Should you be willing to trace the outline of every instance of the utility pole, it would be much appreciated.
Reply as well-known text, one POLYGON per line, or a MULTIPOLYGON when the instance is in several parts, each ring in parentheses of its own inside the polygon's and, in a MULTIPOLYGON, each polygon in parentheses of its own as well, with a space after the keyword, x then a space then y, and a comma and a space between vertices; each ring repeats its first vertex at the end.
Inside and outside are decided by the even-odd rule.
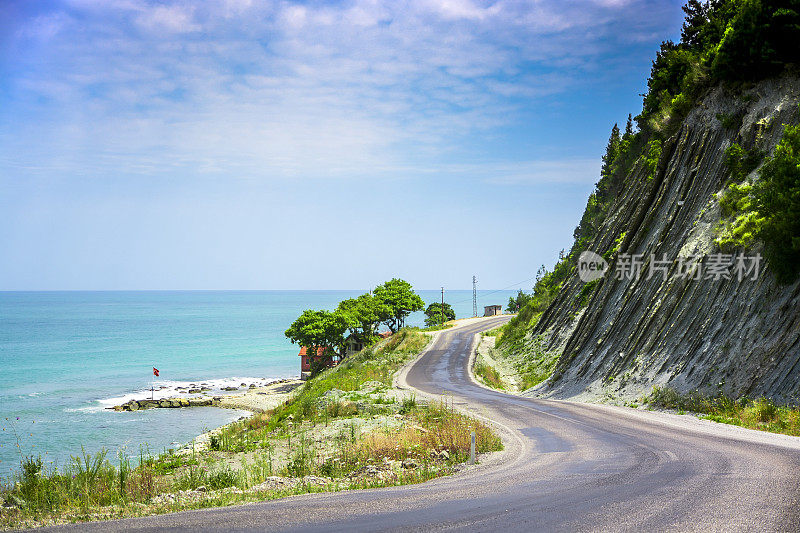
POLYGON ((476 276, 473 276, 472 283, 473 281, 473 316, 477 318, 477 299, 476 286, 477 280, 476 276))
POLYGON ((443 305, 444 307, 444 287, 442 287, 441 290, 441 297, 440 318, 440 323, 443 324, 444 322, 443 305))

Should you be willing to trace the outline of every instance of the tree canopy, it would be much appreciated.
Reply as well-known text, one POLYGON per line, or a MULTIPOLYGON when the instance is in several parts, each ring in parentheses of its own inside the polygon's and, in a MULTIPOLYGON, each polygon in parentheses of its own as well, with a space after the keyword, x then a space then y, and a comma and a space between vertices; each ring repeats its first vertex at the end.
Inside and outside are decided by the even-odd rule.
POLYGON ((375 335, 378 325, 388 319, 390 315, 390 311, 388 307, 373 296, 369 294, 363 294, 356 298, 352 298, 341 301, 335 311, 343 316, 347 324, 347 328, 351 334, 355 336, 363 343, 369 343, 375 335))
MULTIPOLYGON (((344 334, 347 329, 347 320, 343 314, 324 310, 305 310, 292 324, 285 332, 285 336, 293 342, 306 347, 312 355, 321 348, 323 352, 322 360, 326 362, 335 354, 341 354, 344 343, 344 334)), ((315 373, 313 367, 311 373, 315 373)))
POLYGON ((343 355, 346 338, 351 335, 366 346, 376 340, 376 329, 383 322, 394 332, 403 326, 406 318, 412 312, 421 310, 424 306, 422 299, 414 292, 408 282, 398 279, 393 279, 377 287, 373 294, 363 294, 355 298, 346 299, 340 302, 335 311, 319 310, 306 310, 297 318, 285 332, 285 336, 292 342, 306 347, 310 353, 315 354, 321 350, 323 357, 312 362, 312 374, 315 374, 326 366, 334 354, 343 355))
POLYGON ((455 320, 456 315, 450 304, 446 302, 443 304, 439 302, 434 302, 428 306, 425 312, 426 317, 425 322, 426 326, 433 326, 438 325, 450 320, 455 320))
POLYGON ((385 321, 386 324, 392 332, 395 332, 404 326, 406 318, 413 312, 422 310, 424 307, 424 302, 412 289, 411 284, 401 279, 395 278, 380 285, 374 290, 374 298, 387 307, 389 311, 389 315, 385 321))
POLYGON ((652 65, 642 112, 636 119, 642 129, 659 132, 670 124, 677 124, 704 88, 720 82, 756 81, 779 73, 789 64, 798 63, 797 43, 800 39, 800 2, 796 0, 689 0, 682 9, 686 14, 679 43, 664 41, 652 65))
POLYGON ((520 289, 516 297, 510 297, 508 303, 506 310, 512 313, 516 313, 529 302, 534 298, 532 294, 525 293, 520 289))

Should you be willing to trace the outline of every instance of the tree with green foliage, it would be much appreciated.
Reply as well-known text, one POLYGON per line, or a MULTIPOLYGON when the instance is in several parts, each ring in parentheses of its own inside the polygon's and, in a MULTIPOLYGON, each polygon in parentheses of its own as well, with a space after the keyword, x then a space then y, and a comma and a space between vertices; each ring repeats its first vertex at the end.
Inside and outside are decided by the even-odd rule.
POLYGON ((689 0, 683 9, 686 15, 682 29, 680 42, 664 41, 653 62, 641 114, 635 118, 641 130, 661 135, 670 131, 691 108, 693 102, 705 88, 720 82, 756 81, 779 73, 788 65, 798 62, 797 44, 800 40, 800 3, 796 0, 689 0))
POLYGON ((411 284, 401 279, 395 278, 378 286, 373 293, 376 300, 388 308, 388 315, 384 322, 390 330, 394 333, 404 326, 406 318, 413 312, 424 309, 424 302, 412 289, 411 284))
POLYGON ((606 149, 605 153, 602 158, 601 177, 605 177, 610 175, 613 167, 614 162, 619 153, 620 140, 620 131, 616 122, 613 126, 606 149))
POLYGON ((795 0, 744 0, 737 3, 738 7, 722 35, 711 63, 712 73, 717 79, 738 80, 760 79, 778 73, 786 63, 798 62, 797 42, 800 37, 800 4, 795 0))
POLYGON ((623 141, 628 141, 632 137, 633 133, 633 127, 632 114, 629 113, 627 118, 625 130, 622 137, 623 141))
POLYGON ((764 154, 754 150, 745 150, 737 144, 733 144, 726 151, 726 165, 731 173, 731 181, 720 196, 721 220, 715 229, 717 246, 725 250, 750 247, 758 240, 763 241, 765 254, 769 265, 779 282, 792 283, 800 273, 800 125, 784 125, 784 132, 771 157, 767 158, 758 173, 759 179, 752 182, 746 180, 747 175, 757 166, 764 154))
POLYGON ((425 311, 425 325, 429 327, 439 325, 450 320, 455 320, 456 315, 450 304, 446 302, 443 304, 439 302, 435 302, 430 304, 425 311))
POLYGON ((347 299, 340 302, 336 311, 345 318, 349 332, 352 335, 359 341, 365 345, 370 343, 374 339, 377 326, 388 319, 390 315, 390 311, 388 307, 370 294, 363 294, 356 298, 347 299))
POLYGON ((520 289, 516 297, 509 297, 508 305, 507 306, 506 311, 512 313, 516 313, 530 301, 532 300, 533 296, 532 294, 525 293, 520 289))
POLYGON ((787 283, 793 281, 800 272, 800 125, 786 125, 783 135, 772 156, 766 160, 759 173, 762 178, 753 185, 754 208, 763 219, 759 233, 765 244, 765 254, 779 281, 787 283))
POLYGON ((341 313, 322 310, 306 310, 292 324, 285 332, 285 336, 295 343, 306 347, 309 354, 315 354, 321 351, 323 356, 319 359, 314 359, 311 370, 313 376, 321 370, 325 368, 333 356, 342 353, 345 339, 344 335, 348 326, 346 317, 341 313))

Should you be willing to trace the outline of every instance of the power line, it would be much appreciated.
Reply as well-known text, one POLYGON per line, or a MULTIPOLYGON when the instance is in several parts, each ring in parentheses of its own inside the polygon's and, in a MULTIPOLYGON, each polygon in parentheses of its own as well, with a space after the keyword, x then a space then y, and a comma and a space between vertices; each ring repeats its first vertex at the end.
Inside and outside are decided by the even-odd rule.
MULTIPOLYGON (((533 280, 536 279, 536 275, 534 277, 512 284, 506 287, 485 293, 483 296, 487 296, 513 288, 533 280)), ((473 311, 476 317, 477 316, 476 279, 473 275, 473 311)), ((460 301, 454 302, 453 305, 462 303, 470 301, 466 299, 460 301)))

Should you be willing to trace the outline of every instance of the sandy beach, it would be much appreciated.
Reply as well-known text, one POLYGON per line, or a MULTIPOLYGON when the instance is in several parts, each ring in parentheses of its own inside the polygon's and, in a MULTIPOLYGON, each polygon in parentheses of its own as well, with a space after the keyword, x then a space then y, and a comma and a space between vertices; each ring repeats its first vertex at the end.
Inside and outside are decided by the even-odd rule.
POLYGON ((304 383, 302 380, 296 379, 284 380, 261 387, 249 389, 242 394, 225 395, 220 398, 219 406, 224 408, 248 410, 254 413, 264 412, 274 408, 283 403, 289 398, 292 392, 304 383))

